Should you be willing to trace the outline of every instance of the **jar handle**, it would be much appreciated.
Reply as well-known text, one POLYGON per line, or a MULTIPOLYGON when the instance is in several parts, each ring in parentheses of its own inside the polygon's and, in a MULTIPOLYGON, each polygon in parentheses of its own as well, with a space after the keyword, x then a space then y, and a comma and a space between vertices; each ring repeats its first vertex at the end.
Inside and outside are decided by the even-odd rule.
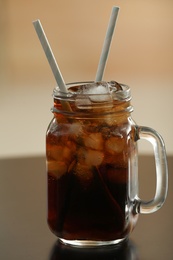
POLYGON ((153 129, 148 127, 142 126, 136 126, 136 128, 137 140, 144 139, 148 141, 152 144, 154 152, 156 171, 156 188, 155 197, 150 201, 144 201, 139 198, 135 201, 134 205, 135 207, 134 208, 136 213, 143 213, 145 214, 152 213, 160 209, 166 199, 168 187, 168 169, 166 156, 166 152, 164 142, 162 138, 159 133, 158 133, 153 129))

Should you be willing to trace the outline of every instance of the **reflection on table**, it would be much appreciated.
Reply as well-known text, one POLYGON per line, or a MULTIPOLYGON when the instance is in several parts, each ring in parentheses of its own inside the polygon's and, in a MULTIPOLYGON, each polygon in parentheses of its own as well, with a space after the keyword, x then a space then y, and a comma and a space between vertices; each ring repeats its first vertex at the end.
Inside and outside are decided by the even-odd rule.
POLYGON ((118 246, 103 247, 93 248, 85 249, 87 248, 81 248, 71 247, 63 244, 58 241, 55 244, 52 249, 49 260, 70 260, 68 259, 75 260, 81 259, 84 260, 90 260, 94 259, 105 260, 139 260, 138 255, 137 248, 134 243, 130 240, 127 240, 122 244, 118 246))

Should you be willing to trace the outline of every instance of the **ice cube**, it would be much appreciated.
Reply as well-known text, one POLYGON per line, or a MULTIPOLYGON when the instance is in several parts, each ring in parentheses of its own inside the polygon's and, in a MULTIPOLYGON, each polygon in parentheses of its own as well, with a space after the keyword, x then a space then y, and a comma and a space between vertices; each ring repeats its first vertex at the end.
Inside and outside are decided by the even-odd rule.
POLYGON ((52 145, 48 148, 50 149, 47 149, 47 157, 49 160, 53 160, 62 161, 63 159, 62 154, 63 146, 57 145, 52 145))
POLYGON ((58 179, 62 176, 67 172, 67 166, 64 162, 58 161, 48 161, 47 166, 48 171, 51 176, 57 179, 58 179))
POLYGON ((97 166, 101 164, 103 160, 104 156, 103 152, 95 150, 89 149, 80 148, 78 151, 77 155, 78 159, 78 162, 84 165, 93 166, 97 166))
POLYGON ((88 109, 88 106, 92 104, 94 101, 94 103, 97 102, 111 101, 112 100, 110 88, 111 88, 111 85, 109 83, 105 82, 94 82, 96 83, 92 83, 84 85, 83 85, 81 89, 80 94, 76 99, 76 106, 81 109, 88 109))
POLYGON ((111 100, 110 89, 110 84, 106 82, 97 82, 99 83, 95 83, 88 85, 87 84, 84 88, 83 86, 83 93, 89 95, 89 99, 93 102, 100 102, 107 101, 111 100))
POLYGON ((84 140, 84 142, 85 146, 90 148, 92 149, 99 150, 103 150, 103 138, 101 133, 92 133, 88 135, 87 135, 84 140))
POLYGON ((77 98, 75 102, 76 106, 80 109, 88 109, 88 105, 89 106, 92 104, 90 100, 89 101, 89 96, 88 98, 84 97, 79 97, 81 98, 77 98))
POLYGON ((82 130, 82 125, 79 123, 71 123, 73 124, 69 125, 69 130, 68 131, 70 135, 73 134, 71 135, 75 134, 75 135, 79 134, 82 130))
POLYGON ((106 150, 107 151, 112 154, 117 153, 121 153, 123 151, 125 143, 124 142, 124 141, 123 137, 117 136, 113 137, 111 137, 105 142, 105 146, 106 150))
POLYGON ((104 155, 103 153, 99 151, 95 151, 90 149, 91 150, 87 150, 87 151, 85 159, 85 163, 88 165, 97 166, 101 164, 103 160, 104 155))
POLYGON ((76 145, 71 141, 67 141, 66 146, 59 145, 55 145, 51 146, 49 150, 47 150, 47 158, 50 160, 60 161, 64 162, 63 161, 67 164, 69 164, 74 156, 76 149, 76 145))

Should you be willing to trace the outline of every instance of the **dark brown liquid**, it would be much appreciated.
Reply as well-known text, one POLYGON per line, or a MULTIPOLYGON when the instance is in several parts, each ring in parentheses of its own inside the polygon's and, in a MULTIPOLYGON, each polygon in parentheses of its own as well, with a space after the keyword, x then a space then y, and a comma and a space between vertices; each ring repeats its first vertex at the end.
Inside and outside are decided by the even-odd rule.
MULTIPOLYGON (((88 240, 105 241, 123 239, 129 232, 131 219, 129 192, 128 187, 129 179, 129 161, 134 149, 134 131, 126 113, 116 115, 116 109, 122 110, 123 103, 109 109, 115 113, 98 116, 98 108, 93 108, 97 111, 92 113, 89 118, 81 117, 69 117, 59 113, 55 113, 55 117, 48 128, 46 144, 47 144, 48 193, 48 223, 50 228, 54 234, 61 238, 69 240, 88 240)), ((56 101, 54 106, 61 109, 61 104, 56 101)), ((99 115, 102 114, 102 108, 100 108, 99 115)), ((71 107, 75 105, 72 102, 71 107)))
POLYGON ((122 237, 126 231, 125 228, 125 205, 127 202, 127 169, 109 167, 111 166, 107 165, 93 168, 93 179, 87 183, 83 183, 75 174, 73 170, 69 173, 64 175, 58 180, 49 175, 48 176, 48 222, 51 229, 58 237, 69 239, 107 240, 113 240, 122 237), (116 180, 116 175, 117 177, 117 183, 116 180))

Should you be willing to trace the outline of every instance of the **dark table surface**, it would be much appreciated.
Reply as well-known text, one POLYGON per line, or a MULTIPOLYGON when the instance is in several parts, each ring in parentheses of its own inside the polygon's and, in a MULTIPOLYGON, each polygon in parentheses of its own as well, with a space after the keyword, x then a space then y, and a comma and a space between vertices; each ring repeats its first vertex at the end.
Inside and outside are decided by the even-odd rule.
MULTIPOLYGON (((147 215, 140 215, 137 226, 131 235, 129 240, 119 249, 112 248, 106 249, 104 248, 91 250, 72 248, 59 244, 56 237, 51 233, 47 225, 46 218, 46 184, 45 161, 44 157, 3 159, 0 160, 0 260, 42 260, 91 259, 96 259, 115 260, 120 259, 137 260, 173 260, 173 240, 172 236, 173 230, 173 188, 172 190, 173 180, 172 174, 173 166, 173 157, 168 156, 169 178, 169 190, 167 199, 164 205, 158 212, 147 215)), ((155 171, 153 158, 149 156, 140 156, 139 167, 140 196, 144 199, 148 199, 152 197, 155 186, 155 171)))

